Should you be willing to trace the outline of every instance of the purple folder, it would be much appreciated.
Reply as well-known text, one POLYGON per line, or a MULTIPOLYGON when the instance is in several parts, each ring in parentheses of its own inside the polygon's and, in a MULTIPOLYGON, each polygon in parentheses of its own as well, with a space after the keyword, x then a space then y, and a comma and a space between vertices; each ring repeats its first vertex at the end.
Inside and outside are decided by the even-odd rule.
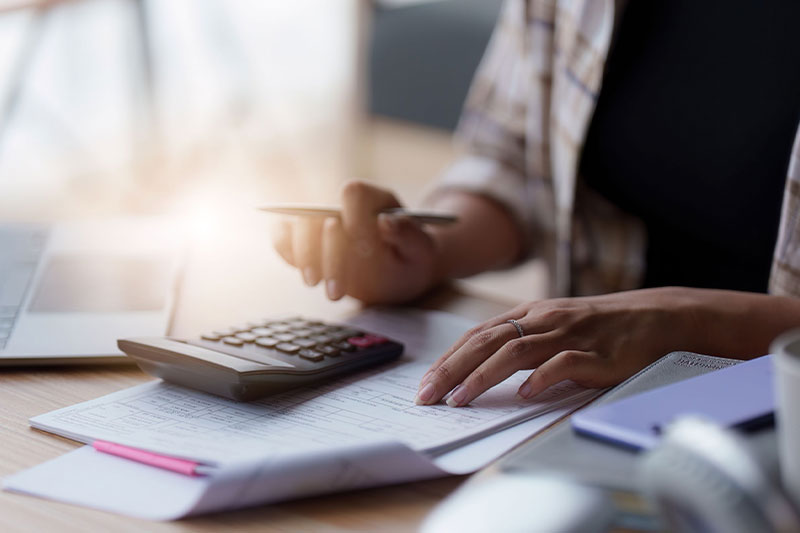
POLYGON ((670 422, 682 415, 698 415, 727 427, 744 427, 760 425, 771 421, 775 408, 772 355, 767 355, 759 358, 642 393, 605 405, 580 411, 572 416, 571 424, 577 432, 636 449, 649 449, 659 441, 661 433, 670 422))

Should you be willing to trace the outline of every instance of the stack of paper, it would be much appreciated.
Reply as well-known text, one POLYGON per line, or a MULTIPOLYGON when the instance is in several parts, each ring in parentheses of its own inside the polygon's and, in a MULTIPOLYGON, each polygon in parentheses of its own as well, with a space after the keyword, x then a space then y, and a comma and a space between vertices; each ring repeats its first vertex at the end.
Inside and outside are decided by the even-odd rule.
POLYGON ((397 362, 317 387, 291 391, 250 403, 240 403, 156 381, 33 418, 32 426, 87 443, 98 439, 192 460, 216 467, 210 476, 193 478, 101 454, 87 447, 7 479, 5 485, 8 489, 153 519, 165 519, 322 493, 475 471, 526 438, 583 405, 599 393, 564 382, 534 400, 517 399, 514 394, 528 373, 519 373, 464 408, 413 405, 418 382, 433 361, 472 324, 462 319, 441 313, 371 311, 358 316, 352 324, 396 338, 406 345, 405 355, 397 362), (169 499, 153 488, 168 489, 169 499))

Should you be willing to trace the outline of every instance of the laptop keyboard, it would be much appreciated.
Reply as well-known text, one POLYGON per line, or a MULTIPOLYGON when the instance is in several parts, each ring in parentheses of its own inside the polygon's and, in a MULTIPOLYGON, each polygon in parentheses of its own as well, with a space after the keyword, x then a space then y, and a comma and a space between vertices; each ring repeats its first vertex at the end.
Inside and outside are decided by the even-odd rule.
POLYGON ((11 336, 15 322, 19 315, 38 263, 44 249, 49 231, 47 226, 37 225, 9 224, 11 225, 0 225, 0 349, 4 349, 11 336))

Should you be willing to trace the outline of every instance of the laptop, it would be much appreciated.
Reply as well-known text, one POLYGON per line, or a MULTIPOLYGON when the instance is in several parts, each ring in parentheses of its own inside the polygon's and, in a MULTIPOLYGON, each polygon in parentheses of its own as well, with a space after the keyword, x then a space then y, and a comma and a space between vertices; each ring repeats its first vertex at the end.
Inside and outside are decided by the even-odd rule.
POLYGON ((115 345, 118 338, 136 336, 163 336, 168 332, 184 253, 176 226, 163 217, 147 218, 121 218, 63 222, 48 224, 0 223, 0 366, 16 365, 114 362, 127 360, 115 345))

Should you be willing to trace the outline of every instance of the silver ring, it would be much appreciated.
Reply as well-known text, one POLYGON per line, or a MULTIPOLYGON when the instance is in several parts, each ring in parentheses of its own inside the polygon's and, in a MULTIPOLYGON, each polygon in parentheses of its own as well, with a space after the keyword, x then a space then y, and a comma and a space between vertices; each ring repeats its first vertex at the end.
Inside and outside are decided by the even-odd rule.
POLYGON ((516 329, 520 337, 524 337, 524 333, 522 327, 517 320, 514 319, 510 319, 505 322, 512 324, 516 329))

